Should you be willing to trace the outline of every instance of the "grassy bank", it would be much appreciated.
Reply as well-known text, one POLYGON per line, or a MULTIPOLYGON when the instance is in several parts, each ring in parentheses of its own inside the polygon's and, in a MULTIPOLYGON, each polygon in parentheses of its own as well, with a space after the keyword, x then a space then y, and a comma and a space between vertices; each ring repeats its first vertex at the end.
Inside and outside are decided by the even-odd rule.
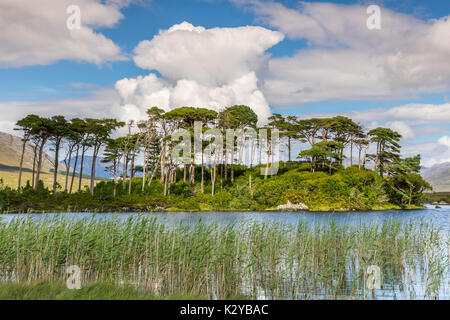
POLYGON ((429 225, 421 224, 402 225, 396 222, 386 222, 381 226, 363 225, 353 228, 337 226, 333 224, 313 228, 301 223, 297 227, 275 224, 231 225, 224 227, 199 223, 194 225, 169 227, 144 218, 136 218, 123 222, 116 220, 39 220, 23 219, 0 225, 0 277, 4 282, 29 283, 53 282, 64 283, 67 278, 66 266, 77 265, 82 271, 82 286, 89 289, 91 284, 105 283, 124 284, 139 289, 150 297, 195 297, 227 299, 242 296, 252 297, 310 299, 325 297, 334 298, 362 298, 367 292, 365 285, 367 267, 373 265, 381 267, 385 287, 394 286, 407 296, 417 294, 432 297, 439 296, 440 288, 447 285, 444 277, 448 274, 448 240, 444 241, 438 230, 429 225), (409 291, 412 282, 423 286, 423 292, 409 291), (419 277, 410 277, 411 270, 417 270, 419 277))
POLYGON ((27 283, 18 283, 9 282, 5 283, 0 283, 0 300, 159 300, 163 299, 172 300, 204 300, 204 297, 192 296, 171 296, 161 297, 151 293, 142 290, 138 290, 131 286, 127 286, 108 283, 95 283, 89 284, 80 290, 72 290, 68 289, 65 283, 59 282, 44 282, 31 284, 27 283))
MULTIPOLYGON (((18 180, 18 170, 7 170, 0 168, 0 177, 3 181, 4 185, 14 189, 17 188, 18 180)), ((51 172, 41 172, 41 179, 45 187, 52 188, 53 184, 54 174, 51 172)), ((28 171, 24 171, 22 174, 22 181, 32 181, 32 172, 28 171)), ((58 177, 57 181, 60 186, 65 186, 65 177, 61 173, 58 177)), ((82 182, 82 188, 89 187, 90 180, 83 175, 82 182)), ((78 189, 78 180, 76 180, 74 189, 78 189)), ((70 184, 70 178, 69 181, 70 184)))
POLYGON ((444 201, 445 202, 450 204, 450 192, 436 192, 432 193, 425 193, 425 196, 427 200, 427 202, 431 203, 444 201))

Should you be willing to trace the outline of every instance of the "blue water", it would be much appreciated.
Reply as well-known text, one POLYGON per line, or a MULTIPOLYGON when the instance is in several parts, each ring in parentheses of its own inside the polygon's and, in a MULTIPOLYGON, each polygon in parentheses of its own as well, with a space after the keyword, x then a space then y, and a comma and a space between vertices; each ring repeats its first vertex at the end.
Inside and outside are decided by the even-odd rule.
POLYGON ((232 223, 250 223, 254 222, 263 223, 270 223, 272 222, 296 225, 300 222, 304 222, 311 226, 327 224, 332 221, 339 225, 353 226, 357 226, 361 224, 380 224, 387 220, 394 220, 406 223, 422 221, 426 223, 431 223, 436 227, 440 227, 444 234, 450 232, 450 205, 437 208, 429 204, 426 209, 416 210, 392 210, 360 212, 319 213, 305 212, 260 212, 256 211, 250 212, 239 212, 235 211, 225 212, 164 212, 142 213, 67 213, 59 214, 55 213, 35 214, 10 214, 0 215, 0 221, 8 222, 16 218, 21 218, 30 217, 33 219, 60 218, 77 219, 89 218, 100 219, 116 219, 125 220, 131 217, 141 216, 155 219, 159 222, 167 225, 190 224, 196 223, 200 221, 207 224, 211 224, 216 223, 220 225, 226 225, 232 223))

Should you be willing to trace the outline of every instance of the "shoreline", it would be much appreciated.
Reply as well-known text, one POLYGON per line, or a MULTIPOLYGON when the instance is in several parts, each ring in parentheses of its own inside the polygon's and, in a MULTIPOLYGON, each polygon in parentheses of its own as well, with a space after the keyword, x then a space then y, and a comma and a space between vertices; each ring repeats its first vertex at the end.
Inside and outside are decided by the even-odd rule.
POLYGON ((169 208, 166 210, 126 210, 87 210, 89 209, 81 210, 44 210, 23 212, 13 211, 1 212, 0 215, 13 214, 21 215, 36 214, 50 214, 48 213, 57 214, 82 213, 97 213, 101 214, 108 213, 119 214, 134 213, 138 214, 145 213, 174 213, 178 212, 201 213, 220 212, 224 213, 229 212, 259 212, 284 213, 288 212, 293 213, 293 212, 316 213, 338 213, 361 212, 374 212, 390 210, 399 211, 426 210, 427 206, 410 206, 402 208, 402 207, 395 205, 390 206, 382 206, 369 209, 351 210, 347 208, 338 208, 330 210, 301 210, 297 211, 283 210, 276 210, 276 208, 268 208, 264 210, 246 210, 238 209, 234 210, 230 209, 224 210, 217 209, 205 210, 195 210, 191 211, 183 209, 169 208))

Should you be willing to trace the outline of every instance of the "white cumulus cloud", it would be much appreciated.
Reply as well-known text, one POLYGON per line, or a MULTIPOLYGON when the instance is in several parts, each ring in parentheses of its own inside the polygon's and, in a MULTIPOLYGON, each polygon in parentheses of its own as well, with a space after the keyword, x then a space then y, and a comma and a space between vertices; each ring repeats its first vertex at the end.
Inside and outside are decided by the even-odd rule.
POLYGON ((438 141, 440 145, 447 146, 449 149, 450 147, 450 137, 448 136, 442 136, 438 141))
POLYGON ((187 22, 172 26, 167 30, 163 30, 151 40, 142 41, 134 50, 135 54, 134 58, 136 65, 144 69, 158 71, 163 77, 159 78, 153 73, 135 78, 118 80, 115 87, 122 99, 123 105, 123 118, 142 118, 149 107, 157 106, 168 110, 182 106, 203 107, 219 111, 225 107, 237 104, 247 105, 254 110, 262 124, 271 114, 270 108, 263 93, 260 89, 262 75, 266 69, 270 56, 265 51, 283 40, 283 34, 260 27, 250 26, 231 28, 220 28, 206 29, 200 26, 194 26, 187 22))
POLYGON ((131 0, 112 0, 108 1, 94 0, 41 0, 37 1, 21 0, 1 0, 0 5, 0 67, 16 67, 32 65, 46 65, 64 59, 89 62, 98 64, 107 61, 115 61, 125 59, 120 49, 112 40, 97 32, 93 29, 101 27, 114 27, 123 16, 119 9, 131 0), (81 12, 81 29, 68 30, 67 25, 67 19, 71 16, 67 12, 67 8, 71 5, 77 5, 81 12))
POLYGON ((175 81, 182 79, 194 80, 204 85, 213 86, 218 86, 226 84, 235 79, 243 76, 251 72, 255 72, 259 75, 266 66, 270 57, 265 51, 283 40, 284 36, 279 32, 273 31, 257 26, 248 26, 233 28, 218 28, 206 29, 202 27, 196 27, 184 21, 182 24, 176 25, 167 30, 163 30, 150 41, 143 41, 136 47, 134 60, 139 67, 148 70, 156 70, 166 78, 175 81))
POLYGON ((168 81, 157 77, 154 73, 147 76, 130 79, 122 79, 116 83, 116 89, 121 96, 123 105, 122 109, 121 118, 126 120, 131 119, 141 119, 145 118, 145 111, 152 106, 157 106, 167 111, 176 108, 184 106, 202 107, 219 111, 225 107, 237 104, 248 105, 258 116, 261 123, 271 115, 271 110, 261 91, 257 88, 257 79, 254 73, 253 72, 236 79, 225 85, 217 87, 211 87, 200 84, 193 80, 179 80, 175 85, 171 85, 168 81))
POLYGON ((388 122, 386 126, 402 135, 402 139, 407 140, 413 139, 415 136, 415 134, 413 130, 409 125, 404 122, 400 121, 396 121, 392 122, 388 122))
POLYGON ((248 5, 262 21, 286 34, 288 38, 305 40, 308 45, 291 56, 271 59, 264 89, 270 103, 276 104, 293 105, 301 103, 334 99, 350 100, 389 99, 428 93, 446 92, 450 90, 450 65, 448 61, 450 54, 450 20, 448 15, 439 19, 421 20, 410 15, 398 13, 386 8, 381 8, 381 30, 369 30, 365 24, 369 16, 366 11, 367 6, 359 5, 340 5, 331 3, 303 2, 295 9, 288 8, 278 2, 251 0, 233 0, 237 3, 248 5))

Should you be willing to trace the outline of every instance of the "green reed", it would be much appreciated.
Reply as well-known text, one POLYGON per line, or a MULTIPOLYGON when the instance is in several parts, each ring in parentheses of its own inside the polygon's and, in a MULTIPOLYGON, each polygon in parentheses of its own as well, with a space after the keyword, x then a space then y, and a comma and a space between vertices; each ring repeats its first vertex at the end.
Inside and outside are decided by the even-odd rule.
POLYGON ((151 219, 137 217, 122 221, 115 219, 94 219, 70 220, 58 218, 34 220, 30 218, 24 219, 15 219, 8 223, 0 223, 0 281, 36 283, 43 282, 66 281, 66 266, 77 265, 82 269, 83 285, 102 282, 129 285, 159 296, 179 295, 184 296, 200 296, 218 299, 241 296, 254 298, 296 299, 336 298, 355 299, 370 298, 372 293, 366 289, 367 266, 378 265, 382 271, 384 289, 389 288, 407 298, 439 298, 440 292, 447 292, 449 271, 448 248, 449 243, 439 230, 424 222, 405 224, 389 220, 381 225, 360 225, 356 227, 337 226, 334 222, 324 226, 310 227, 302 222, 296 226, 277 224, 233 224, 223 227, 201 223, 187 225, 167 226, 151 219), (413 285, 419 280, 423 288, 418 291, 413 285))

